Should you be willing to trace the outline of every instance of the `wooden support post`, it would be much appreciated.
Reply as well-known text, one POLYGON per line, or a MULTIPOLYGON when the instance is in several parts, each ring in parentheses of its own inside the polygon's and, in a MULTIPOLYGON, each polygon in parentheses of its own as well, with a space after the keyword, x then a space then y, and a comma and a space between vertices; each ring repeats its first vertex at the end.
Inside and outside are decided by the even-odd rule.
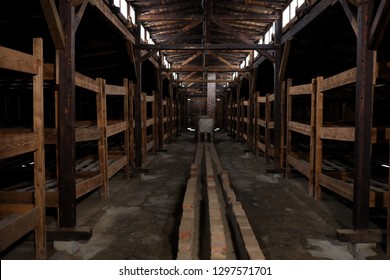
POLYGON ((127 78, 123 79, 123 85, 125 89, 126 93, 124 97, 123 96, 124 108, 124 117, 126 124, 126 129, 124 132, 124 151, 127 161, 127 163, 124 168, 125 179, 128 180, 129 178, 129 174, 130 170, 129 166, 130 154, 130 148, 129 150, 130 142, 130 130, 129 132, 130 127, 129 118, 128 119, 129 111, 129 82, 127 78))
POLYGON ((59 77, 58 122, 58 153, 59 157, 58 162, 58 196, 59 206, 58 211, 59 227, 74 227, 76 224, 76 180, 75 163, 76 159, 75 150, 75 43, 74 20, 74 8, 70 2, 65 0, 61 0, 59 10, 61 20, 65 36, 65 44, 64 49, 58 51, 59 57, 59 64, 57 67, 59 77))
POLYGON ((107 200, 109 195, 108 162, 108 154, 107 131, 107 112, 106 110, 107 106, 106 101, 105 82, 102 78, 98 78, 97 81, 99 85, 100 92, 98 92, 96 96, 97 110, 97 125, 100 130, 100 138, 98 141, 98 149, 99 167, 99 171, 103 176, 103 183, 100 190, 100 198, 103 200, 107 200))
MULTIPOLYGON (((390 258, 390 198, 388 198, 387 213, 387 239, 386 244, 387 242, 387 248, 386 253, 387 251, 387 256, 389 256, 390 258)), ((388 192, 390 192, 390 168, 389 171, 389 177, 388 182, 389 188, 388 192)), ((390 152, 389 154, 389 164, 390 162, 390 152)), ((389 143, 389 152, 390 150, 390 141, 389 143)))
POLYGON ((321 187, 319 182, 319 178, 322 171, 322 140, 320 136, 321 134, 321 128, 323 125, 323 91, 322 93, 323 85, 323 77, 318 77, 317 80, 316 104, 316 120, 315 125, 316 129, 315 138, 315 163, 314 184, 315 182, 314 189, 314 196, 316 200, 321 200, 321 187))
POLYGON ((130 167, 133 168, 135 167, 135 153, 134 132, 134 100, 135 88, 133 82, 134 81, 130 81, 129 86, 129 95, 128 99, 129 109, 128 113, 129 131, 129 159, 130 167))
MULTIPOLYGON (((287 129, 286 138, 286 166, 285 164, 286 172, 286 179, 290 178, 291 174, 291 166, 290 166, 288 157, 291 152, 292 148, 292 142, 291 144, 292 138, 292 133, 290 129, 288 129, 289 127, 289 123, 292 119, 292 97, 290 94, 290 88, 292 85, 292 79, 288 79, 287 82, 287 94, 286 92, 287 97, 286 118, 286 125, 287 129)), ((315 112, 315 107, 310 107, 312 108, 311 110, 315 112)), ((312 147, 309 148, 312 149, 312 147)), ((313 149, 315 148, 314 146, 313 149)))
POLYGON ((237 113, 236 130, 236 140, 241 140, 241 131, 240 127, 241 123, 241 103, 240 96, 241 84, 239 81, 237 88, 236 98, 237 106, 237 113))
MULTIPOLYGON (((281 92, 281 82, 279 79, 279 74, 281 66, 281 61, 282 57, 280 49, 276 49, 274 55, 275 59, 274 70, 274 92, 275 96, 274 105, 274 172, 279 173, 281 172, 281 155, 282 151, 281 147, 282 119, 282 110, 281 108, 282 104, 281 99, 282 101, 281 92)), ((277 46, 281 43, 282 33, 282 22, 281 17, 275 22, 275 34, 274 42, 277 46)))
POLYGON ((249 95, 247 107, 247 125, 248 145, 248 149, 249 151, 253 151, 255 146, 254 145, 254 137, 253 133, 254 129, 254 124, 253 120, 254 116, 254 108, 253 110, 254 102, 254 94, 255 94, 253 90, 254 84, 254 73, 251 73, 251 75, 249 81, 250 86, 249 87, 249 95))
POLYGON ((316 107, 317 85, 317 81, 316 79, 312 79, 311 96, 311 107, 310 128, 311 126, 310 133, 310 147, 309 172, 309 178, 308 195, 313 196, 315 191, 314 189, 315 179, 316 157, 315 146, 316 148, 316 107))
POLYGON ((157 143, 158 148, 157 148, 160 152, 163 148, 164 138, 164 110, 163 106, 162 89, 162 83, 163 83, 160 71, 157 71, 158 73, 157 81, 158 89, 156 97, 158 99, 156 100, 158 113, 157 114, 157 130, 158 136, 157 143))
POLYGON ((355 159, 353 213, 353 225, 355 229, 367 229, 369 221, 369 204, 371 157, 371 140, 372 118, 372 109, 373 103, 372 99, 373 91, 373 73, 374 55, 373 51, 368 50, 368 38, 372 14, 372 1, 363 1, 362 5, 358 8, 358 28, 357 51, 356 94, 356 111, 355 120, 356 125, 355 134, 355 159))
POLYGON ((270 147, 270 138, 271 134, 270 130, 271 112, 271 105, 270 98, 271 94, 268 93, 266 96, 265 111, 265 124, 266 122, 265 129, 265 153, 265 162, 268 163, 269 163, 270 159, 269 158, 270 151, 269 153, 270 147))
POLYGON ((174 103, 173 102, 173 84, 171 80, 169 80, 169 98, 167 102, 168 120, 168 126, 167 124, 168 130, 168 141, 170 142, 172 141, 173 129, 173 111, 174 113, 173 107, 174 103))
POLYGON ((145 93, 141 93, 141 116, 142 122, 141 120, 142 126, 141 124, 142 136, 142 163, 145 163, 147 159, 147 114, 147 104, 146 95, 145 93))
POLYGON ((257 144, 259 140, 259 121, 258 123, 259 117, 259 109, 258 98, 260 93, 257 90, 254 95, 254 105, 253 103, 254 109, 254 147, 256 156, 258 156, 259 152, 258 151, 258 146, 257 144))
MULTIPOLYGON (((134 136, 135 142, 134 140, 135 148, 135 168, 142 168, 142 116, 141 107, 142 101, 141 103, 142 83, 142 69, 141 54, 141 50, 137 48, 135 57, 135 61, 137 81, 134 99, 134 117, 135 123, 134 136)), ((137 23, 136 44, 138 45, 140 44, 141 32, 141 23, 137 16, 137 23)))
POLYGON ((156 91, 152 91, 153 97, 153 107, 152 105, 153 114, 152 112, 153 124, 152 128, 153 134, 153 142, 154 140, 153 149, 153 154, 155 155, 157 151, 158 135, 158 108, 157 95, 158 95, 156 91))
POLYGON ((38 148, 34 153, 34 181, 35 203, 35 207, 38 209, 39 221, 38 225, 35 230, 35 238, 36 248, 35 255, 37 259, 46 259, 46 225, 45 180, 45 163, 44 140, 44 107, 43 84, 43 43, 42 39, 34 39, 33 44, 33 56, 39 59, 40 62, 38 70, 38 74, 34 76, 33 81, 33 113, 34 111, 33 127, 38 136, 38 148))

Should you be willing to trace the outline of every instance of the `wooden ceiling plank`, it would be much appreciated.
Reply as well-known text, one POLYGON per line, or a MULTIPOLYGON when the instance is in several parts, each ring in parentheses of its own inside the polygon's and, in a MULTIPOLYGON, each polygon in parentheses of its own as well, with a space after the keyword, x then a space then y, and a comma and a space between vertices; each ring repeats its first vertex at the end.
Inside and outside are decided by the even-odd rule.
POLYGON ((371 27, 369 34, 369 47, 374 50, 378 48, 381 42, 385 32, 389 24, 390 19, 389 15, 390 11, 390 1, 386 0, 382 0, 379 6, 372 24, 371 27))
POLYGON ((65 45, 65 37, 62 25, 56 5, 54 0, 40 0, 41 6, 52 38, 56 49, 64 49, 65 45))

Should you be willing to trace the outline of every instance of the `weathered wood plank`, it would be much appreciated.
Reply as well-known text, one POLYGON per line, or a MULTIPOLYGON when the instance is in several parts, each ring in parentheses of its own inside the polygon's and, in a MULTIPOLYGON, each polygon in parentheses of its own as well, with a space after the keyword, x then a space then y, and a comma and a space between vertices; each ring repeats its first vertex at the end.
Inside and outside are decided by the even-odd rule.
POLYGON ((80 73, 76 72, 75 73, 75 85, 82 88, 89 90, 95 93, 99 93, 100 92, 100 88, 98 82, 95 80, 80 73))
POLYGON ((33 208, 33 209, 25 213, 8 215, 5 219, 0 220, 0 251, 2 251, 29 232, 36 228, 39 222, 39 212, 37 208, 33 208))
POLYGON ((38 143, 39 138, 37 133, 32 132, 28 133, 15 134, 3 133, 0 130, 0 159, 3 159, 23 154, 34 151, 38 149, 39 141, 38 143))
POLYGON ((37 75, 38 73, 38 67, 41 62, 38 58, 28 54, 15 50, 0 46, 0 68, 26 73, 37 75))

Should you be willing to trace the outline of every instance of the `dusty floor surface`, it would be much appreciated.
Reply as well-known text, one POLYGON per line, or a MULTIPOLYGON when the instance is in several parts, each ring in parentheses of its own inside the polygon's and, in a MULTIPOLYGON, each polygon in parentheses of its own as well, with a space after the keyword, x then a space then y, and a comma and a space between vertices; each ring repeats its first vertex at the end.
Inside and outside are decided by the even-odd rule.
MULTIPOLYGON (((177 254, 177 234, 180 221, 181 205, 195 149, 194 139, 193 135, 184 133, 179 140, 166 145, 166 151, 149 157, 145 168, 149 168, 149 174, 134 176, 128 181, 124 180, 123 174, 118 174, 110 180, 110 200, 100 201, 96 192, 79 201, 77 210, 78 220, 77 226, 93 227, 93 237, 88 241, 68 243, 65 251, 55 249, 52 241, 48 243, 48 259, 175 259, 177 254)), ((388 259, 379 246, 363 246, 357 252, 347 244, 336 241, 335 230, 339 228, 351 228, 352 214, 350 208, 333 197, 324 194, 323 200, 318 203, 304 193, 308 181, 299 175, 287 181, 282 175, 269 173, 263 156, 255 156, 246 152, 246 145, 233 141, 224 134, 217 134, 215 143, 223 168, 229 172, 232 185, 247 214, 261 248, 268 259, 388 259)), ((1 254, 1 259, 34 259, 32 236, 28 236, 1 254)))

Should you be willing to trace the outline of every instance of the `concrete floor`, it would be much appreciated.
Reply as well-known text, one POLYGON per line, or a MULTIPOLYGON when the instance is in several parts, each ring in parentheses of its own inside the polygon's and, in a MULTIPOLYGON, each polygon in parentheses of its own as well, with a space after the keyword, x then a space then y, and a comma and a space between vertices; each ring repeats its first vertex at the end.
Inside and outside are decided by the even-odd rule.
MULTIPOLYGON (((66 243, 63 251, 61 242, 48 242, 48 259, 161 259, 175 259, 177 254, 177 234, 181 216, 181 205, 195 149, 193 134, 183 133, 178 140, 166 145, 166 151, 154 156, 148 156, 148 161, 144 168, 149 168, 149 174, 134 176, 128 181, 124 180, 123 174, 118 174, 110 180, 110 200, 100 201, 96 192, 79 201, 77 210, 78 226, 93 227, 93 236, 89 241, 66 243)), ((271 259, 387 259, 380 246, 359 246, 359 250, 345 243, 339 242, 334 235, 337 228, 351 228, 352 214, 350 207, 333 197, 324 193, 322 202, 315 201, 305 194, 307 179, 296 174, 293 179, 287 180, 283 176, 266 172, 268 167, 263 156, 255 156, 246 152, 246 145, 233 141, 224 134, 216 134, 215 143, 223 168, 229 172, 232 186, 244 208, 266 258, 271 259)), ((32 236, 28 236, 1 254, 1 259, 34 259, 32 236)))

